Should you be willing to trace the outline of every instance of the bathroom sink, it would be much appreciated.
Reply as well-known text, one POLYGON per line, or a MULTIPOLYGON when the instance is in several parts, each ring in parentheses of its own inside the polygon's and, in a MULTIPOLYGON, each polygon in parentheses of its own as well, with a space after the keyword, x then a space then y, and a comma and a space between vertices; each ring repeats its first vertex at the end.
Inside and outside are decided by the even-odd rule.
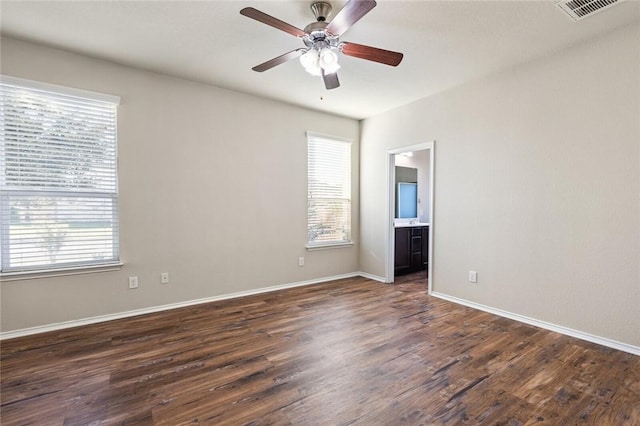
POLYGON ((394 224, 395 229, 396 228, 407 227, 429 226, 430 224, 431 223, 417 222, 411 223, 409 222, 403 222, 394 224))

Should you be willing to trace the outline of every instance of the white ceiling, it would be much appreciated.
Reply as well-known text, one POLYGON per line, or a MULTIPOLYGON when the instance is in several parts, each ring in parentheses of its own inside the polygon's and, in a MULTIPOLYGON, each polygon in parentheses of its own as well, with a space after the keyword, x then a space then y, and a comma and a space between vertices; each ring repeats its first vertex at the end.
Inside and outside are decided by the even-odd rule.
MULTIPOLYGON (((359 119, 364 118, 481 77, 489 73, 540 57, 640 20, 640 0, 628 0, 579 22, 574 22, 555 5, 555 0, 521 1, 408 1, 378 0, 378 5, 340 39, 404 53, 404 61, 396 68, 341 55, 340 88, 329 91, 325 90, 321 78, 308 75, 296 59, 262 73, 253 72, 250 67, 304 45, 300 39, 238 14, 241 8, 251 6, 300 28, 315 20, 308 1, 149 1, 1 1, 0 8, 2 34, 28 40, 133 66, 359 119)), ((332 1, 335 15, 345 2, 332 1)))

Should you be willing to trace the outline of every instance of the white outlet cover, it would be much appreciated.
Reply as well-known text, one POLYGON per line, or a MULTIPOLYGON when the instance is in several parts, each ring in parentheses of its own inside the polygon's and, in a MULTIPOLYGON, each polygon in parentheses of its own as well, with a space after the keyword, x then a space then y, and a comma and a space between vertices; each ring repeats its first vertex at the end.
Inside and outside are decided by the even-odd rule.
POLYGON ((469 271, 469 275, 468 278, 469 282, 476 283, 477 283, 477 272, 475 271, 469 271))

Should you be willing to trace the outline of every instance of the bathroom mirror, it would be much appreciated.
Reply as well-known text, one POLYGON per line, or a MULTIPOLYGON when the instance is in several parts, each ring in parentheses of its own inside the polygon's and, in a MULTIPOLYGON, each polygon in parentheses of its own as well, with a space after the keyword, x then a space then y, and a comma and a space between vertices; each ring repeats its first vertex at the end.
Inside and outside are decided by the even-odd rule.
POLYGON ((397 189, 397 207, 396 218, 417 218, 417 183, 399 182, 397 189))
POLYGON ((417 186, 418 170, 415 168, 396 166, 395 169, 396 196, 395 205, 395 218, 417 218, 418 214, 417 207, 417 186))

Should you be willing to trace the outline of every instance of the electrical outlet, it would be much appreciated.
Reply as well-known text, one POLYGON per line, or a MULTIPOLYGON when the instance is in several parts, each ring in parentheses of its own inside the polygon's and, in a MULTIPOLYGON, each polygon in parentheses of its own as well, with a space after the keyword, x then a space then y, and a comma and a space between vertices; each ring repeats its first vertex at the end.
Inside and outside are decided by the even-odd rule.
POLYGON ((136 276, 131 276, 133 277, 129 277, 129 287, 130 289, 134 289, 138 288, 138 277, 136 276))
POLYGON ((469 282, 473 283, 477 283, 477 272, 475 271, 469 271, 469 273, 468 278, 469 282))
POLYGON ((168 284, 169 282, 169 273, 167 272, 165 272, 161 274, 161 283, 164 284, 168 284))
POLYGON ((303 258, 305 257, 299 257, 298 261, 298 265, 301 267, 304 266, 305 259, 303 258))

